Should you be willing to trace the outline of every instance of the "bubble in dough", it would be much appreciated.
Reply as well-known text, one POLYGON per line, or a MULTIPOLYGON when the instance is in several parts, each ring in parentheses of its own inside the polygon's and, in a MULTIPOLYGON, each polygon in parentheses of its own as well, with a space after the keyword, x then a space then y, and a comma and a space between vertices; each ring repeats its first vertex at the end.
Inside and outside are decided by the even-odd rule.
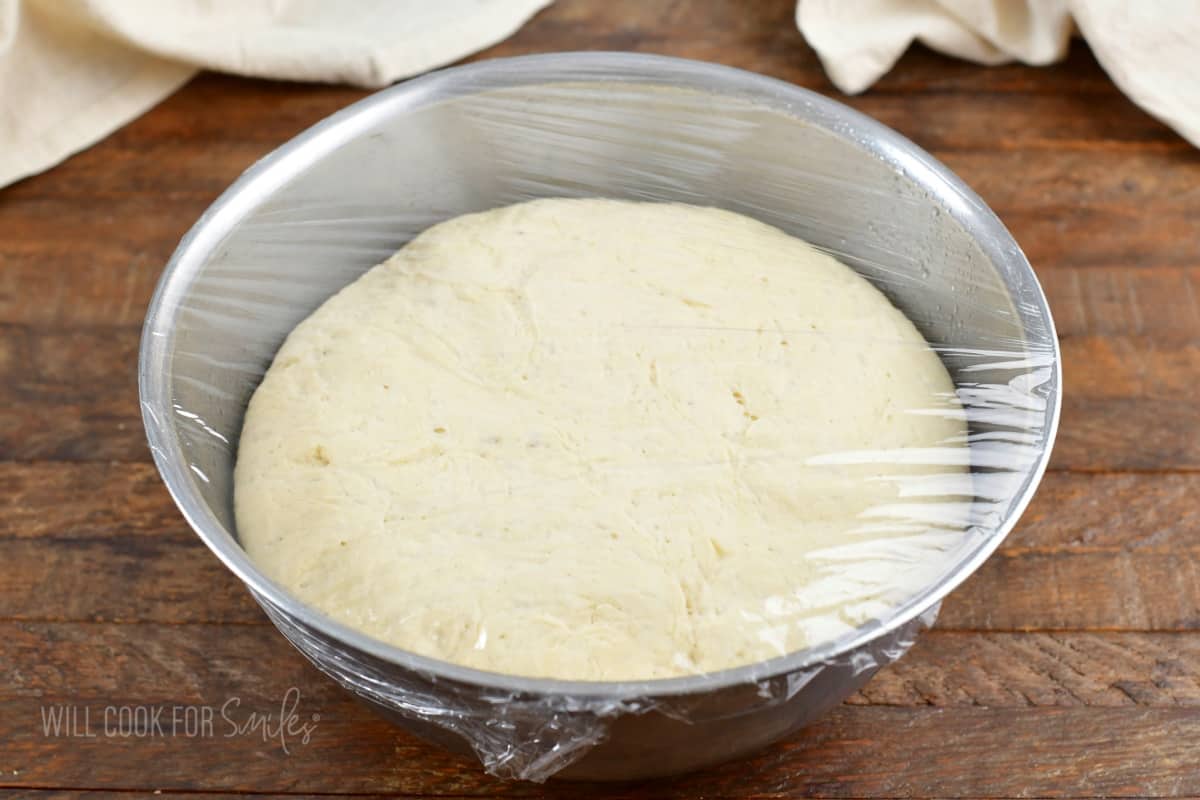
POLYGON ((830 639, 886 611, 943 570, 964 529, 929 483, 963 474, 960 458, 906 458, 905 453, 954 453, 966 441, 961 409, 945 367, 907 318, 856 272, 798 239, 736 213, 689 205, 550 198, 459 217, 433 227, 334 296, 290 333, 248 406, 235 471, 236 521, 242 546, 270 577, 333 618, 410 651, 493 672, 581 680, 649 679, 712 671, 766 659, 830 639))

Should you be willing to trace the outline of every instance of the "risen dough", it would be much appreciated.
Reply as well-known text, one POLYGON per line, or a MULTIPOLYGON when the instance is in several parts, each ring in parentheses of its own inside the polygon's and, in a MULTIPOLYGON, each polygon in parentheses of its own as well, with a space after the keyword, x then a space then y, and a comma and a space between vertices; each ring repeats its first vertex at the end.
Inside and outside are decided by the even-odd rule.
POLYGON ((460 217, 432 228, 328 301, 291 333, 249 404, 236 467, 236 513, 241 543, 269 575, 317 608, 380 639, 422 654, 493 671, 574 679, 642 679, 716 670, 779 655, 838 634, 881 613, 946 566, 947 551, 963 537, 938 480, 953 476, 966 432, 950 378, 913 325, 875 288, 846 266, 773 228, 731 212, 681 205, 554 199, 460 217))

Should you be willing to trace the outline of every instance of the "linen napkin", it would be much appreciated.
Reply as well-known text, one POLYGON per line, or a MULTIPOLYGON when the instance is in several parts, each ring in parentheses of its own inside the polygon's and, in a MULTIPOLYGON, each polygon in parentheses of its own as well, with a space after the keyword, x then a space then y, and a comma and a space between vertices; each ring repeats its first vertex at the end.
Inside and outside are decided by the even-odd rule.
MULTIPOLYGON (((0 0, 0 187, 49 167, 130 121, 173 92, 201 68, 258 77, 344 83, 373 88, 441 66, 504 39, 551 0, 113 0, 0 0)), ((986 64, 1018 60, 1037 66, 1063 58, 1073 31, 1082 34, 1111 78, 1132 100, 1200 147, 1200 0, 1158 0, 1134 3, 1117 0, 799 0, 795 20, 836 84, 843 92, 859 93, 886 73, 914 40, 948 54, 986 64)))
POLYGON ((451 62, 504 39, 551 0, 177 0, 0 0, 0 186, 43 170, 110 133, 171 94, 201 68, 258 77, 344 83, 374 88, 451 62))
POLYGON ((917 41, 946 54, 990 65, 1017 60, 1033 65, 1045 65, 1065 57, 1072 32, 1081 34, 1116 85, 1135 103, 1176 130, 1193 145, 1200 146, 1200 2, 1194 0, 862 0, 799 0, 796 17, 799 28, 819 56, 833 83, 849 94, 863 91, 890 70, 911 43, 917 41))

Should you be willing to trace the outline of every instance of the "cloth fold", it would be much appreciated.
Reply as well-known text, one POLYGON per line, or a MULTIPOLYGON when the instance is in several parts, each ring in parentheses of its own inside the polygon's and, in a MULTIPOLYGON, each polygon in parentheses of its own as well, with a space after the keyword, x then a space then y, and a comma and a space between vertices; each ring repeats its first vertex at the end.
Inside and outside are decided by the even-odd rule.
POLYGON ((913 41, 953 56, 991 65, 1015 61, 1044 66, 1065 57, 1073 31, 1080 33, 1115 84, 1135 103, 1176 130, 1193 145, 1200 146, 1200 3, 1195 0, 1156 0, 1152 2, 1119 2, 1115 0, 799 0, 795 20, 807 40, 817 53, 835 86, 850 94, 863 91, 888 72, 913 41))
MULTIPOLYGON (((343 83, 375 88, 452 62, 506 38, 550 0, 109 0, 0 0, 0 187, 47 168, 114 131, 168 96, 202 68, 264 78, 343 83)), ((885 74, 915 40, 950 55, 990 65, 1016 60, 1037 66, 1063 58, 1073 32, 1081 33, 1113 80, 1132 100, 1200 147, 1200 0, 1156 0, 1151 4, 1102 0, 799 0, 795 19, 836 85, 847 93, 861 92, 885 74)))
POLYGON ((550 0, 137 0, 0 0, 0 187, 44 169, 112 132, 168 96, 202 68, 266 78, 343 83, 373 88, 444 65, 505 39, 550 0))

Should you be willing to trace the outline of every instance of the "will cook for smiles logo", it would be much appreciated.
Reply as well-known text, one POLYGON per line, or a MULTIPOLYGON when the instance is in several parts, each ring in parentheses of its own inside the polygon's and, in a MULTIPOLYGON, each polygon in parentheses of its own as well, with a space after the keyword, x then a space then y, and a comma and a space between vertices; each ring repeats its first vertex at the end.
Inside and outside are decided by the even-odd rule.
POLYGON ((284 694, 276 712, 246 711, 240 697, 230 697, 219 705, 117 705, 95 706, 72 704, 45 705, 41 707, 41 728, 43 736, 87 739, 118 738, 125 739, 182 738, 221 738, 254 737, 267 744, 276 743, 286 755, 291 753, 290 747, 307 745, 320 720, 320 714, 301 714, 300 709, 301 696, 298 688, 292 686, 284 694))

